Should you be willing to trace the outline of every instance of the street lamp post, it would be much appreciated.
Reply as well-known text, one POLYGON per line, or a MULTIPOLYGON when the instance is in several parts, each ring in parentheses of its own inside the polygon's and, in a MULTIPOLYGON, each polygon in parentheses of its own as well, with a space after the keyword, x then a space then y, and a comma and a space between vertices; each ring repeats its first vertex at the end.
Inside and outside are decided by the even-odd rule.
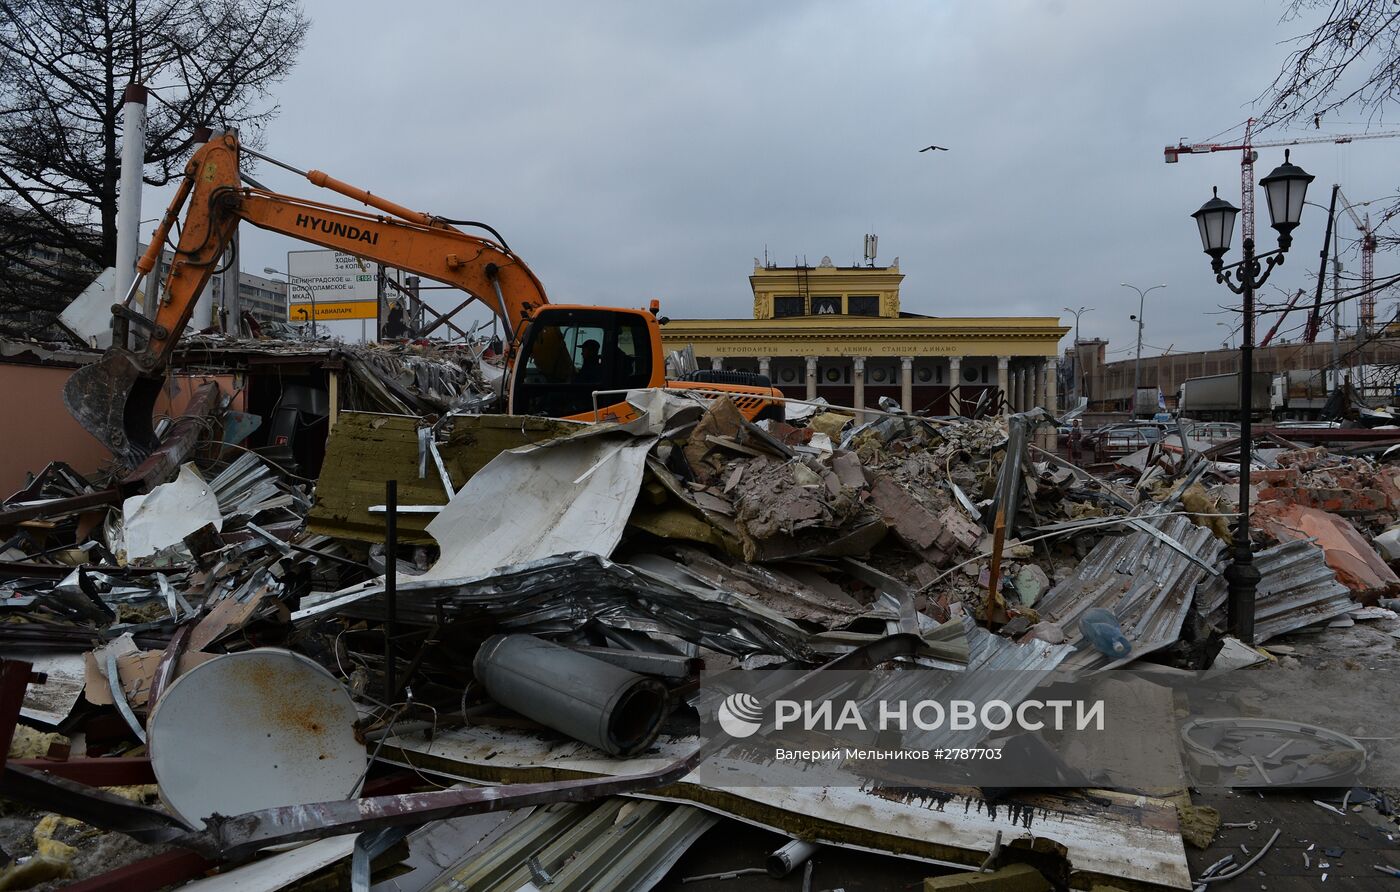
POLYGON ((1215 196, 1192 215, 1196 220, 1205 253, 1209 254, 1217 281, 1242 297, 1242 313, 1240 377, 1240 474, 1239 515, 1233 541, 1234 557, 1224 574, 1228 584, 1228 619, 1230 628, 1243 643, 1254 643, 1255 597, 1260 574, 1253 561, 1249 519, 1249 499, 1252 450, 1253 304, 1255 290, 1264 284, 1275 266, 1282 264, 1292 241, 1291 233, 1299 223, 1308 184, 1315 178, 1290 162, 1285 151, 1285 162, 1260 181, 1266 192, 1272 227, 1278 232, 1278 250, 1257 255, 1252 237, 1244 239, 1242 261, 1226 266, 1222 258, 1228 252, 1238 209, 1215 196))
POLYGON ((1127 283, 1120 283, 1121 287, 1127 287, 1137 292, 1140 297, 1139 313, 1135 316, 1129 317, 1137 322, 1137 340, 1133 394, 1130 403, 1130 411, 1136 414, 1137 394, 1141 387, 1141 357, 1144 323, 1143 318, 1146 292, 1167 287, 1165 283, 1152 286, 1144 290, 1127 283))
POLYGON ((1082 365, 1080 359, 1080 316, 1085 312, 1093 311, 1095 309, 1081 306, 1077 311, 1065 306, 1063 310, 1074 315, 1075 319, 1074 364, 1074 385, 1075 397, 1085 395, 1081 392, 1082 374, 1082 365))
POLYGON ((269 267, 264 267, 264 273, 268 275, 277 275, 286 277, 289 287, 300 287, 310 296, 311 311, 309 315, 310 333, 313 341, 317 339, 316 318, 316 298, 315 291, 308 286, 297 277, 293 276, 289 273, 269 267))

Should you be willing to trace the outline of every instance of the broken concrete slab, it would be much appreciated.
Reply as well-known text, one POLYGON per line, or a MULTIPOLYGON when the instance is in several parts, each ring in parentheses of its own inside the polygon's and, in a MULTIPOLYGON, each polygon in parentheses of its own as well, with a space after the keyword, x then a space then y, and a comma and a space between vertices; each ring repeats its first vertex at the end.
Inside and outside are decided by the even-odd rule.
POLYGON ((942 525, 936 516, 913 497, 907 490, 888 475, 880 475, 875 480, 870 491, 871 502, 879 511, 884 520, 906 546, 920 555, 932 565, 941 566, 946 562, 947 554, 937 546, 942 530, 942 525))
POLYGON ((822 475, 804 462, 817 460, 800 458, 782 462, 766 459, 747 459, 746 470, 732 492, 744 559, 750 561, 780 559, 810 552, 846 555, 863 554, 884 535, 884 526, 874 527, 876 516, 855 497, 855 493, 843 487, 834 495, 822 475), (838 547, 834 544, 853 535, 856 539, 838 547))
POLYGON ((721 397, 713 402, 693 429, 683 451, 686 462, 698 481, 705 483, 715 482, 724 463, 723 459, 711 455, 717 445, 715 441, 733 440, 743 426, 743 416, 733 401, 726 397, 721 397))
POLYGON ((1336 573, 1338 578, 1356 596, 1386 595, 1400 587, 1400 579, 1352 524, 1344 518, 1320 509, 1297 504, 1275 502, 1259 508, 1255 514, 1261 524, 1281 542, 1312 537, 1323 548, 1327 563, 1336 573))
POLYGON ((1025 564, 1017 572, 1012 581, 1022 605, 1033 606, 1036 602, 1051 586, 1051 580, 1042 568, 1034 564, 1025 564))
POLYGON ((1400 527, 1392 527, 1373 538, 1372 542, 1375 546, 1384 560, 1391 563, 1400 559, 1400 527))
POLYGON ((853 489, 863 489, 867 484, 864 468, 857 453, 842 451, 834 454, 831 460, 831 468, 843 486, 853 489))

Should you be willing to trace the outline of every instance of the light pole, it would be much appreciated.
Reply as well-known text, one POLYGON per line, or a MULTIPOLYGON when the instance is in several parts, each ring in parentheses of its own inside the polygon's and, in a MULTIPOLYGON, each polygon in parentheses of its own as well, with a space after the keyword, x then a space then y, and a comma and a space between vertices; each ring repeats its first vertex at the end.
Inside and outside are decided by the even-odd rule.
POLYGON ((1095 309, 1081 306, 1077 311, 1065 306, 1063 310, 1074 315, 1075 319, 1074 364, 1074 384, 1075 398, 1084 394, 1080 391, 1085 388, 1081 388, 1082 380, 1088 379, 1081 379, 1082 374, 1082 365, 1080 359, 1080 318, 1083 313, 1092 311, 1095 309))
POLYGON ((310 296, 311 311, 309 316, 311 337, 313 341, 317 339, 316 318, 316 298, 315 291, 301 281, 299 277, 295 277, 288 273, 269 267, 264 267, 264 273, 268 275, 277 275, 286 277, 289 287, 300 287, 310 296))
POLYGON ((1167 287, 1165 283, 1152 286, 1144 290, 1127 283, 1120 283, 1121 287, 1127 287, 1137 292, 1140 297, 1139 313, 1129 318, 1137 322, 1137 340, 1134 383, 1133 395, 1130 403, 1130 410, 1136 416, 1137 394, 1141 386, 1140 366, 1144 324, 1143 315, 1146 294, 1153 290, 1167 287))
POLYGON ((1253 564, 1249 522, 1249 500, 1252 448, 1252 391, 1253 301, 1255 289, 1263 285, 1274 267, 1282 263, 1292 241, 1291 233, 1299 223, 1308 184, 1315 178, 1290 162, 1286 150, 1284 163, 1259 181, 1265 190, 1272 225, 1278 233, 1278 250, 1257 255, 1252 237, 1244 239, 1242 261, 1226 266, 1222 259, 1229 249, 1238 209, 1215 196, 1192 215, 1196 220, 1205 253, 1209 254, 1217 281, 1242 297, 1241 361, 1239 369, 1240 391, 1240 475, 1239 516, 1234 534, 1234 557, 1225 574, 1229 590, 1228 619, 1230 628, 1242 642, 1253 645, 1256 589, 1261 574, 1253 564))
POLYGON ((1225 338, 1222 341, 1222 348, 1227 349, 1231 349, 1230 342, 1233 337, 1234 332, 1233 327, 1229 323, 1223 322, 1216 322, 1217 326, 1226 327, 1227 331, 1225 338))

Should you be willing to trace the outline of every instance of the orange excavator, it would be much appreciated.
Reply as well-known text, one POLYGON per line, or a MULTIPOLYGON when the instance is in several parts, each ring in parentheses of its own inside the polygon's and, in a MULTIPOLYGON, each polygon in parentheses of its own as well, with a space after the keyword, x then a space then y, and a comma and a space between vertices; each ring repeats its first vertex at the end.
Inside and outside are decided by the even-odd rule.
POLYGON ((646 388, 696 389, 728 393, 747 418, 781 417, 781 393, 756 375, 748 379, 737 373, 702 373, 689 380, 667 380, 656 302, 648 310, 579 305, 551 305, 538 278, 503 242, 465 233, 447 219, 411 210, 316 171, 300 171, 241 146, 234 131, 215 136, 193 154, 179 188, 138 266, 138 279, 151 271, 185 203, 189 206, 154 320, 121 303, 113 306, 113 346, 96 362, 75 372, 65 386, 64 402, 81 425, 111 449, 120 461, 133 465, 158 446, 152 416, 166 365, 202 291, 241 221, 455 286, 487 304, 500 317, 507 335, 505 400, 507 412, 586 421, 627 420, 636 414, 624 398, 627 390, 646 388), (268 191, 240 171, 240 157, 246 152, 304 176, 311 182, 383 212, 377 215, 268 191), (145 345, 135 350, 128 346, 131 325, 146 329, 145 345))

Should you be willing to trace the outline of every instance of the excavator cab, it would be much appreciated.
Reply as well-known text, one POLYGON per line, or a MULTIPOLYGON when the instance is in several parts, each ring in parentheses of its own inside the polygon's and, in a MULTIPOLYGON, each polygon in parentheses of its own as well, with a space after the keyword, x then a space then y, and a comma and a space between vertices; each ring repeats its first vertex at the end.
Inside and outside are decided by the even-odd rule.
POLYGON ((657 386, 652 377, 664 380, 661 370, 653 368, 653 358, 660 355, 652 340, 660 341, 646 314, 640 311, 591 307, 548 306, 537 310, 521 338, 521 347, 515 359, 510 408, 511 413, 594 421, 594 394, 598 391, 597 406, 601 409, 623 401, 626 390, 657 386))

